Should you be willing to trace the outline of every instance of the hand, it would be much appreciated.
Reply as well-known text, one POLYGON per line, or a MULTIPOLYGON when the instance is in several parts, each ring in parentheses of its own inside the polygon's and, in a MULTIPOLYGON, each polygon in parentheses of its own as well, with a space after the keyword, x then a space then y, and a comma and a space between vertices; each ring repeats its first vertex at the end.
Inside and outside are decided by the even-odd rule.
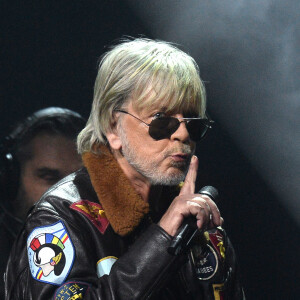
POLYGON ((219 209, 214 202, 207 196, 199 194, 195 194, 195 185, 198 168, 198 157, 193 156, 190 163, 189 169, 179 195, 175 198, 166 212, 160 220, 159 224, 166 232, 172 236, 175 236, 184 219, 191 215, 195 216, 195 221, 199 229, 204 228, 206 229, 219 226, 223 223, 223 219, 221 218, 219 209))

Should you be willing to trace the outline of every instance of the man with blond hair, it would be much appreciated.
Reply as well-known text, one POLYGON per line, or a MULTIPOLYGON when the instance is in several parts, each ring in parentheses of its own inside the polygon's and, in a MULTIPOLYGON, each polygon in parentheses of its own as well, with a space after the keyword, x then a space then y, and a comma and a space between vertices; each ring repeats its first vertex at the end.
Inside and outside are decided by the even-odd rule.
POLYGON ((78 136, 78 151, 82 156, 85 167, 57 184, 44 195, 28 217, 26 224, 14 248, 9 261, 6 283, 6 299, 131 299, 243 299, 243 293, 238 281, 234 251, 222 227, 223 220, 215 203, 204 193, 195 194, 195 184, 198 168, 198 159, 194 155, 196 142, 204 137, 212 122, 206 116, 205 90, 199 75, 197 64, 190 56, 168 43, 146 39, 124 40, 105 54, 101 61, 95 85, 92 110, 86 126, 78 136), (184 236, 186 227, 194 229, 188 239, 184 236))

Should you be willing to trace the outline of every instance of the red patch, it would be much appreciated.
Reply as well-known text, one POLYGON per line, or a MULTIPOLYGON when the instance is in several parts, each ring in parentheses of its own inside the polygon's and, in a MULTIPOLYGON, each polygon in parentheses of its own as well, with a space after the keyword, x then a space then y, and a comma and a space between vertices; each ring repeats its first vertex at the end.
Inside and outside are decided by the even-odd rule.
POLYGON ((70 207, 75 210, 85 215, 101 233, 104 234, 109 224, 108 220, 105 215, 105 213, 100 204, 95 203, 87 200, 80 200, 80 201, 73 203, 70 207))
POLYGON ((220 259, 225 258, 223 255, 224 255, 225 248, 222 248, 224 243, 223 236, 216 228, 215 232, 209 232, 209 238, 220 259))

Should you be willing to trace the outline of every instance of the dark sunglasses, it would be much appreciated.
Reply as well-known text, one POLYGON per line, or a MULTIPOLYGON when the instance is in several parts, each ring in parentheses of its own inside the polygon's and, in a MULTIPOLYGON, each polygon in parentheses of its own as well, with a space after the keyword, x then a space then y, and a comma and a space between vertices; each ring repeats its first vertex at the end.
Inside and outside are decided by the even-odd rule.
POLYGON ((206 118, 183 118, 167 117, 169 116, 164 117, 160 117, 152 120, 149 124, 140 119, 128 112, 123 110, 117 109, 113 111, 124 113, 129 115, 133 117, 143 123, 149 127, 149 134, 153 139, 158 140, 169 138, 179 127, 182 122, 186 122, 186 127, 189 133, 190 137, 193 141, 198 141, 202 139, 206 135, 207 131, 211 126, 215 122, 211 120, 206 118))

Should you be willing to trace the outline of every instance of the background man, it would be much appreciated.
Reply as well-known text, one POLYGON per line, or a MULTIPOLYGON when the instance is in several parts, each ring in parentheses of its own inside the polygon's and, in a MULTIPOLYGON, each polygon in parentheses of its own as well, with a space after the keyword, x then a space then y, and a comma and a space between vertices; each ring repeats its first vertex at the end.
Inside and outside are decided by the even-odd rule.
POLYGON ((193 156, 196 144, 205 134, 211 123, 205 115, 205 90, 199 76, 197 65, 189 55, 166 43, 142 39, 126 41, 110 50, 102 59, 95 84, 94 99, 91 115, 86 126, 78 138, 78 148, 83 157, 85 168, 68 177, 46 193, 31 212, 10 257, 6 282, 7 299, 60 299, 74 296, 89 299, 209 299, 243 299, 243 293, 238 281, 234 251, 223 229, 221 215, 215 203, 207 196, 195 193, 195 184, 198 167, 197 157, 193 156), (194 227, 198 229, 189 247, 167 251, 187 219, 192 219, 194 227), (22 282, 14 278, 23 278, 22 282))
POLYGON ((0 215, 0 238, 1 242, 0 249, 1 256, 0 263, 1 280, 0 287, 0 296, 4 297, 4 285, 3 276, 9 253, 13 242, 26 216, 28 210, 42 195, 48 188, 67 175, 75 171, 82 166, 82 161, 76 150, 76 138, 80 130, 84 127, 85 121, 79 114, 70 110, 56 107, 51 107, 36 112, 18 124, 14 129, 3 141, 1 145, 0 194, 0 204, 1 208, 0 215))

